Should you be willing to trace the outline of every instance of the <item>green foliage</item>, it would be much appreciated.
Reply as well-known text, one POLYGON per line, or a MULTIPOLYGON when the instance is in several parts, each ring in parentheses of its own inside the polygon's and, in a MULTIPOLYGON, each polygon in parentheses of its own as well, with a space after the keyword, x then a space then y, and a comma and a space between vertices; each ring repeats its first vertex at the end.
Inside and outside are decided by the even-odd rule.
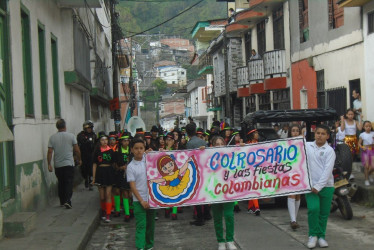
POLYGON ((152 84, 156 89, 157 93, 162 94, 160 93, 164 93, 167 87, 167 82, 159 78, 158 78, 152 82, 152 84))
MULTIPOLYGON (((196 3, 199 0, 186 0, 182 1, 165 1, 165 3, 155 2, 145 3, 147 2, 122 1, 116 6, 116 10, 120 15, 119 21, 126 37, 142 31, 152 27, 176 15, 185 9, 196 3)), ((161 33, 167 35, 180 36, 187 39, 191 38, 190 32, 197 21, 204 21, 228 17, 227 16, 226 2, 216 2, 216 0, 206 0, 201 3, 187 12, 170 21, 165 24, 150 31, 147 34, 161 33)))

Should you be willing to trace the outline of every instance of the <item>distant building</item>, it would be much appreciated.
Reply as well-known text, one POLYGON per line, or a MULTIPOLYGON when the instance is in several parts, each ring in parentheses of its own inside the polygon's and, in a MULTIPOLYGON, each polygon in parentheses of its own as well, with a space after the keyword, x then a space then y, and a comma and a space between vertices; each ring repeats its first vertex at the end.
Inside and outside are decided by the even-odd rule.
POLYGON ((162 67, 158 67, 157 70, 157 77, 167 82, 167 84, 174 84, 180 86, 185 86, 187 82, 187 70, 179 66, 164 66, 162 67))
POLYGON ((164 129, 169 130, 175 127, 177 125, 173 123, 175 122, 178 116, 181 121, 182 119, 180 118, 184 117, 185 109, 185 103, 184 99, 178 96, 177 97, 173 97, 166 99, 159 103, 160 124, 164 129))

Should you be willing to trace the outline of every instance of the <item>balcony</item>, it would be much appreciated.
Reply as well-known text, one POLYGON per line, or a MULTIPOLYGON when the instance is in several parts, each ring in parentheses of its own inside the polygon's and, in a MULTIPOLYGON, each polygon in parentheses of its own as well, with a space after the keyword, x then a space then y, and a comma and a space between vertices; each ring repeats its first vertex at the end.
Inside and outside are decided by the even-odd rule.
POLYGON ((237 74, 238 86, 248 85, 249 84, 248 73, 248 67, 246 66, 242 66, 244 67, 239 67, 235 70, 237 70, 237 74))
POLYGON ((263 57, 264 65, 264 89, 267 90, 282 89, 287 87, 286 72, 286 68, 285 57, 286 53, 285 50, 275 50, 266 52, 263 57))
POLYGON ((255 83, 263 83, 264 77, 264 73, 263 60, 261 59, 255 59, 257 60, 252 60, 248 61, 248 76, 249 82, 250 84, 255 83))
POLYGON ((249 29, 249 26, 237 23, 230 23, 232 24, 228 24, 225 29, 226 31, 226 35, 229 37, 236 37, 241 36, 241 34, 245 31, 249 29))
POLYGON ((64 71, 65 83, 68 85, 82 91, 90 91, 92 87, 91 82, 90 54, 90 46, 86 35, 80 25, 78 21, 74 19, 73 26, 73 38, 74 54, 73 52, 74 60, 74 64, 70 71, 64 71))
POLYGON ((199 70, 198 75, 202 75, 211 74, 213 73, 213 67, 212 58, 210 54, 206 54, 206 52, 204 52, 199 58, 199 70))

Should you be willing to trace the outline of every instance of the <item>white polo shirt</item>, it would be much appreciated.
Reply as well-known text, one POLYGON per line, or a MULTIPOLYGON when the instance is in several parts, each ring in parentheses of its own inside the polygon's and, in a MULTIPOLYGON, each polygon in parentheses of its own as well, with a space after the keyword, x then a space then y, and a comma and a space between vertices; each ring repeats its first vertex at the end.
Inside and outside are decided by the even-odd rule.
POLYGON ((321 147, 318 147, 315 141, 311 142, 306 142, 306 146, 307 158, 311 176, 312 187, 319 191, 325 187, 334 187, 334 180, 332 172, 335 162, 336 157, 335 152, 333 148, 329 146, 327 142, 321 147))
MULTIPOLYGON (((142 198, 144 201, 148 201, 148 192, 147 181, 146 170, 145 157, 140 161, 138 161, 134 159, 131 161, 127 167, 127 172, 126 170, 127 177, 127 181, 130 182, 134 181, 136 185, 136 189, 138 190, 139 194, 142 198)), ((135 195, 133 195, 133 199, 134 201, 138 201, 135 195)))

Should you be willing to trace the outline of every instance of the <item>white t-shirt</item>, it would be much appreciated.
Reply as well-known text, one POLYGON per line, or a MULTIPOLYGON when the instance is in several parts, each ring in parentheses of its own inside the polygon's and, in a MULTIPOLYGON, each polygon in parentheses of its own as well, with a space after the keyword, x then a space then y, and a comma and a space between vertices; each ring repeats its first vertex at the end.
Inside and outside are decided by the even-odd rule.
POLYGON ((372 145, 374 140, 373 141, 374 133, 372 130, 370 133, 366 133, 366 132, 361 133, 359 137, 361 138, 363 142, 361 143, 365 146, 368 145, 372 145))
POLYGON ((327 142, 320 148, 314 141, 312 142, 306 142, 306 150, 307 156, 308 166, 310 170, 312 185, 312 187, 319 191, 325 187, 334 187, 334 180, 332 172, 335 162, 336 155, 332 147, 329 146, 327 142))
MULTIPOLYGON (((129 182, 134 181, 136 185, 136 189, 138 190, 139 194, 142 198, 144 201, 148 201, 148 194, 147 181, 146 170, 145 157, 140 161, 138 161, 134 159, 131 161, 127 167, 127 172, 126 170, 127 177, 127 181, 129 182)), ((134 194, 133 197, 133 201, 138 201, 134 194)))
POLYGON ((341 127, 339 127, 337 128, 336 139, 339 141, 344 141, 345 136, 345 132, 343 131, 341 131, 341 127))

